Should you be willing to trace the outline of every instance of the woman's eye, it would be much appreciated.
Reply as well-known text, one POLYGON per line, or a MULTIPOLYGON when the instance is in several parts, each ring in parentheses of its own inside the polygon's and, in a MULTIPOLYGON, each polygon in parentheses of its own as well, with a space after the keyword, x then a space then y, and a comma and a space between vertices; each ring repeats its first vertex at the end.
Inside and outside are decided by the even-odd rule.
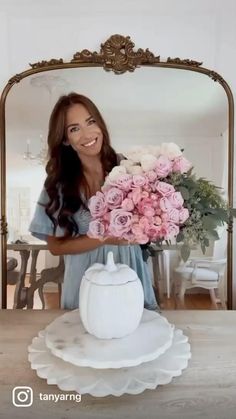
POLYGON ((90 119, 89 122, 89 124, 93 124, 96 123, 95 119, 90 119))
POLYGON ((71 132, 75 132, 79 130, 79 127, 77 126, 75 126, 71 128, 70 131, 71 132))

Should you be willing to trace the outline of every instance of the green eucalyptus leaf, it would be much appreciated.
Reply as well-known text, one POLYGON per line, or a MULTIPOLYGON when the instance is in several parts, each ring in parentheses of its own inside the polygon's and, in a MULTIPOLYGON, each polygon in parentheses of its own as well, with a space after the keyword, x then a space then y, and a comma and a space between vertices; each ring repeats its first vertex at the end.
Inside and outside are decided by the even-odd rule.
POLYGON ((189 200, 190 194, 189 196, 189 192, 187 188, 183 186, 180 186, 178 189, 182 196, 185 201, 188 200, 189 200))
POLYGON ((206 250, 206 247, 204 243, 201 243, 201 249, 203 254, 205 254, 206 250))
POLYGON ((208 230, 208 235, 212 238, 214 239, 212 240, 219 240, 219 236, 217 231, 215 230, 210 230, 209 232, 208 230))
POLYGON ((183 241, 184 239, 184 235, 181 231, 176 237, 176 242, 178 243, 183 241))
POLYGON ((209 215, 207 216, 203 216, 202 219, 203 226, 207 231, 214 230, 219 224, 219 220, 213 216, 209 215))
POLYGON ((188 259, 190 255, 190 247, 186 244, 182 245, 184 246, 181 246, 180 252, 181 250, 181 256, 184 262, 186 262, 188 259))

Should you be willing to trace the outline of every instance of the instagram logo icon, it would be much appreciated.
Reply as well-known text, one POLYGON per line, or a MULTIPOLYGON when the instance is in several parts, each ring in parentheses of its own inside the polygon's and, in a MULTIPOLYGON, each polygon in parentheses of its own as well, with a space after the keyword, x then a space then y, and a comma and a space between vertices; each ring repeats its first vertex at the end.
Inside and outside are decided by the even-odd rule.
POLYGON ((20 386, 18 387, 14 387, 14 388, 12 392, 12 401, 14 406, 19 407, 28 407, 32 405, 33 401, 33 391, 31 387, 25 386, 20 386))

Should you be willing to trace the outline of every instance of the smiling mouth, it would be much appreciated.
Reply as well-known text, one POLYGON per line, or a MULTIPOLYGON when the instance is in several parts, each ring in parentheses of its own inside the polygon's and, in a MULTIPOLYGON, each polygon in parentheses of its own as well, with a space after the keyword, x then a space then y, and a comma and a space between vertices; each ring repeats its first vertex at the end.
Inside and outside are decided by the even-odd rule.
POLYGON ((95 145, 96 141, 97 143, 97 138, 95 138, 95 139, 85 144, 82 145, 85 147, 90 147, 94 145, 95 145))

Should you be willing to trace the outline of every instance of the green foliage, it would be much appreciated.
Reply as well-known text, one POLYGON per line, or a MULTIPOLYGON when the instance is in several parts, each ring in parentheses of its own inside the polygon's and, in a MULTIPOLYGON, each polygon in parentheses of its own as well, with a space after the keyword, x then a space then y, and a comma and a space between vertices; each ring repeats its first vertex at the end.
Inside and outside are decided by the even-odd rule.
POLYGON ((236 209, 229 209, 226 202, 223 198, 221 188, 217 187, 211 182, 203 178, 198 178, 190 171, 186 174, 176 173, 172 173, 165 181, 171 184, 182 194, 184 201, 184 205, 189 211, 189 219, 180 227, 180 231, 176 238, 177 243, 183 243, 181 247, 181 258, 185 261, 189 258, 191 248, 199 244, 204 254, 209 245, 210 241, 219 239, 217 228, 229 222, 232 217, 236 215, 236 209))

